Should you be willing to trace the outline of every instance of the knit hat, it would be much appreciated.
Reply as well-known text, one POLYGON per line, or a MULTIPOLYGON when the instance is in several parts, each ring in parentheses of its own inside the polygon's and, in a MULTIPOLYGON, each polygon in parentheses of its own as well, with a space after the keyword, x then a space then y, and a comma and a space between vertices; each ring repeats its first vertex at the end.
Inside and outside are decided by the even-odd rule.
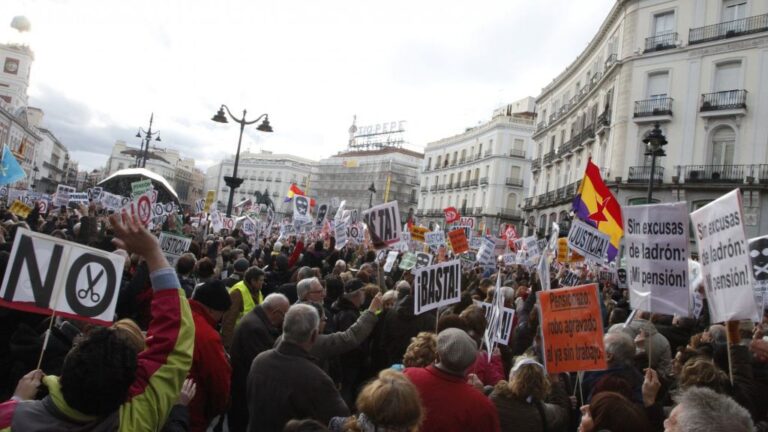
POLYGON ((214 281, 207 282, 196 288, 193 297, 194 300, 216 311, 227 311, 231 305, 231 300, 228 292, 223 282, 219 280, 212 280, 214 281))
POLYGON ((235 272, 243 273, 248 269, 250 265, 247 259, 243 258, 240 258, 235 261, 233 266, 235 272))
POLYGON ((465 331, 455 328, 448 328, 439 333, 437 337, 437 350, 440 365, 451 372, 462 374, 475 362, 477 354, 477 346, 475 342, 465 331))
POLYGON ((350 293, 358 290, 364 287, 364 282, 357 278, 353 278, 344 285, 344 292, 346 293, 350 293))

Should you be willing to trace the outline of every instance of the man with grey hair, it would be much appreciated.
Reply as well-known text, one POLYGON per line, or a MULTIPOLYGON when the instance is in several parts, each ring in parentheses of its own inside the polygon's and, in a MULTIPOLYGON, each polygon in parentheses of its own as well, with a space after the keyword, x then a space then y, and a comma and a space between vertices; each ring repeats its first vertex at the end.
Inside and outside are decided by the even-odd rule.
POLYGON ((438 431, 464 431, 495 432, 500 430, 498 413, 495 407, 485 395, 467 383, 465 376, 467 369, 474 364, 477 354, 477 344, 464 330, 453 328, 441 331, 437 338, 437 358, 436 363, 425 368, 405 368, 404 373, 416 387, 426 411, 426 415, 421 430, 438 431))
POLYGON ((312 277, 301 280, 297 283, 297 296, 299 301, 309 301, 322 304, 325 297, 325 289, 317 277, 312 277))
POLYGON ((582 383, 582 389, 586 400, 580 402, 585 405, 591 401, 593 388, 597 382, 609 375, 616 376, 624 380, 631 385, 632 393, 632 401, 639 403, 643 403, 642 394, 643 375, 634 367, 635 344, 631 336, 621 330, 606 333, 604 337, 605 355, 608 368, 606 370, 585 372, 582 383))
POLYGON ((246 396, 246 386, 248 374, 254 358, 261 353, 273 347, 282 327, 283 320, 290 305, 287 298, 283 295, 278 293, 267 295, 262 304, 258 305, 241 320, 235 331, 230 352, 232 368, 231 399, 231 405, 228 417, 229 430, 234 431, 244 431, 248 423, 248 412, 246 396))
POLYGON ((665 432, 719 432, 723 431, 736 432, 752 432, 754 428, 753 422, 748 411, 726 395, 719 394, 709 388, 699 387, 692 387, 675 397, 677 404, 664 423, 665 432))
MULTIPOLYGON (((295 304, 298 301, 297 284, 296 282, 289 282, 284 284, 279 287, 278 292, 286 296, 289 300, 291 304, 295 304)), ((305 279, 312 278, 315 274, 313 269, 309 267, 305 266, 298 269, 296 281, 301 281, 305 279)))
POLYGON ((283 339, 276 348, 262 353, 253 361, 248 377, 248 387, 249 431, 282 431, 288 420, 312 418, 326 425, 332 417, 349 415, 349 410, 332 381, 313 361, 309 353, 316 341, 319 333, 320 318, 315 308, 305 304, 295 304, 288 310, 283 323, 283 339))

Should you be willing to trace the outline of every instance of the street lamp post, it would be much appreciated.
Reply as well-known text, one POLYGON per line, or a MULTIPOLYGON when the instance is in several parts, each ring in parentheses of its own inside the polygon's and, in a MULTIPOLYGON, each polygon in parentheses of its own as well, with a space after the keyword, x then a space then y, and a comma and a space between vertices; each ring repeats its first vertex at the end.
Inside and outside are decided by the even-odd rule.
POLYGON ((646 145, 645 156, 651 156, 651 165, 648 188, 647 199, 647 204, 651 204, 652 198, 655 169, 656 157, 661 157, 666 156, 663 147, 668 143, 660 128, 660 124, 656 122, 653 129, 647 133, 643 141, 646 145))
POLYGON ((226 105, 222 105, 215 116, 211 120, 221 123, 228 123, 228 119, 224 112, 225 109, 230 118, 234 121, 240 124, 240 130, 236 155, 233 170, 233 175, 224 177, 226 185, 230 187, 230 191, 226 213, 226 217, 231 217, 235 191, 242 183, 245 180, 237 177, 237 173, 242 139, 245 126, 253 124, 264 118, 261 124, 256 129, 263 132, 274 132, 269 122, 268 114, 263 114, 251 121, 246 121, 246 115, 247 111, 244 108, 242 118, 239 119, 233 115, 226 105))
POLYGON ((36 190, 36 186, 39 172, 39 169, 37 165, 34 165, 33 172, 33 183, 31 187, 34 190, 36 190))
POLYGON ((375 183, 374 185, 373 181, 368 189, 369 193, 370 191, 369 204, 369 208, 372 208, 372 202, 373 196, 376 192, 375 183))
POLYGON ((153 112, 150 117, 149 126, 145 132, 141 127, 135 136, 138 138, 142 139, 141 144, 141 148, 139 153, 137 157, 136 167, 145 167, 148 156, 148 151, 151 139, 156 136, 155 141, 160 142, 161 140, 159 135, 159 131, 152 132, 153 116, 153 112), (142 137, 142 133, 145 135, 142 137))

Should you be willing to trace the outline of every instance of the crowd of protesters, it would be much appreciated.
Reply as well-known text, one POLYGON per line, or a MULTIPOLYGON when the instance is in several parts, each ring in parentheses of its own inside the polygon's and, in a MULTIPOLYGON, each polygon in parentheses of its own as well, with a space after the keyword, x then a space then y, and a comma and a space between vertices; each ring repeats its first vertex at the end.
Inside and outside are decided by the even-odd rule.
MULTIPOLYGON (((101 216, 94 206, 42 216, 35 209, 25 221, 0 211, 0 275, 5 274, 17 229, 25 228, 126 256, 114 326, 102 327, 75 320, 55 318, 4 308, 0 311, 0 411, 0 431, 144 431, 412 431, 549 431, 768 431, 768 339, 764 339, 761 324, 708 322, 706 306, 700 319, 636 313, 631 321, 627 292, 585 266, 579 268, 579 283, 598 283, 602 301, 605 350, 608 369, 577 374, 548 374, 543 362, 536 292, 541 289, 540 276, 525 265, 464 268, 461 302, 419 315, 414 313, 413 275, 396 264, 387 274, 377 253, 361 244, 336 248, 334 237, 326 234, 281 235, 275 230, 251 238, 238 229, 213 234, 209 226, 195 226, 190 217, 169 219, 151 232, 131 218, 101 216), (503 295, 504 306, 517 310, 510 340, 489 348, 482 343, 487 324, 484 312, 473 300, 492 302, 496 295, 503 295), (193 237, 190 249, 171 267, 159 247, 157 235, 160 229, 193 237), (48 340, 40 369, 36 367, 47 332, 48 340), (501 281, 500 293, 494 286, 498 275, 501 281)), ((567 265, 547 273, 552 288, 557 289, 567 265)))

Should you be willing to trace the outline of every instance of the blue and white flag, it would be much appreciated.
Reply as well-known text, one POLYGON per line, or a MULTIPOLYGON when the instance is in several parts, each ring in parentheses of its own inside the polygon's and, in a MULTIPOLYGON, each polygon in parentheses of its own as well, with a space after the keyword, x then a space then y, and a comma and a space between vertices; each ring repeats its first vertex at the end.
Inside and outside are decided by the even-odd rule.
POLYGON ((0 185, 10 184, 18 181, 26 177, 26 174, 17 161, 14 155, 10 151, 6 145, 3 150, 2 161, 0 164, 0 185))

